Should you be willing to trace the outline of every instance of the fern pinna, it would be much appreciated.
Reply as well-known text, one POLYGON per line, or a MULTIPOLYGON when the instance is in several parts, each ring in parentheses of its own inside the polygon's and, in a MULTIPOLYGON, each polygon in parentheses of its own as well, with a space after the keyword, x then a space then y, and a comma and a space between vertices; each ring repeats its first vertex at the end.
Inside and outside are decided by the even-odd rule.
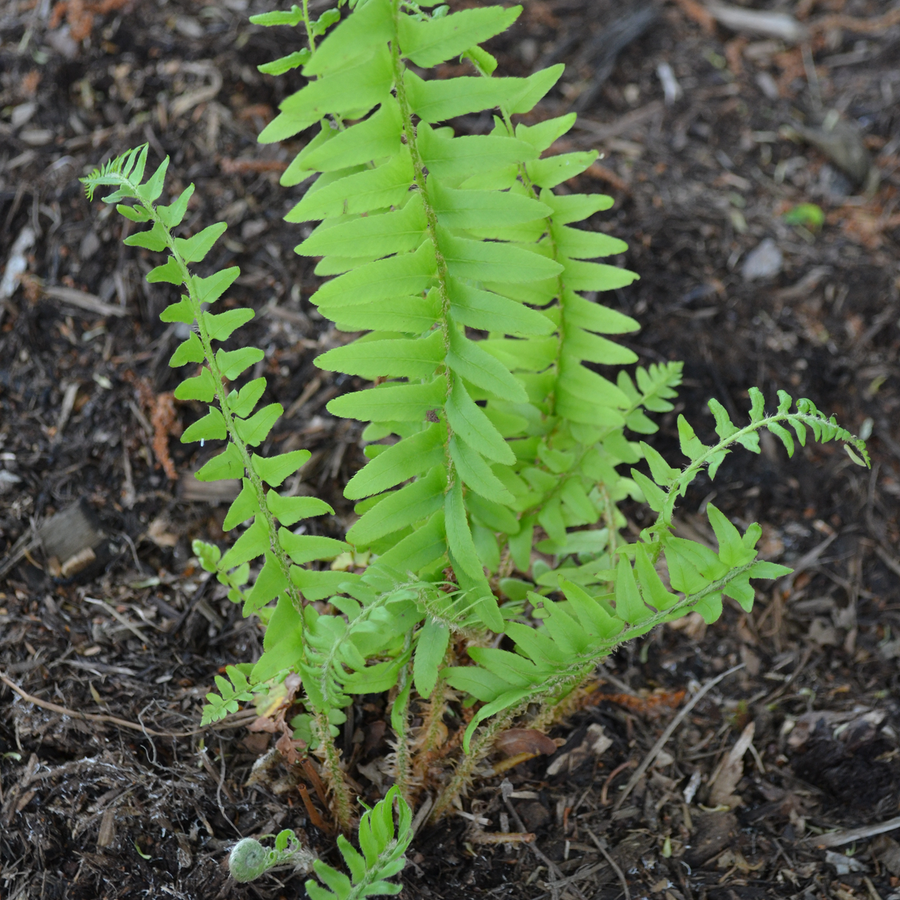
POLYGON ((359 336, 317 358, 319 367, 374 381, 375 385, 330 401, 332 414, 364 421, 367 463, 345 487, 359 514, 344 543, 290 531, 303 518, 331 511, 316 498, 283 496, 276 490, 309 456, 303 450, 270 459, 249 449, 262 444, 282 410, 276 403, 253 412, 265 389, 264 378, 229 386, 263 355, 256 348, 213 349, 253 314, 240 308, 216 315, 206 310, 238 277, 234 268, 201 279, 186 268, 202 260, 226 226, 217 224, 186 240, 171 236, 185 214, 191 187, 169 207, 156 207, 166 164, 142 185, 146 148, 114 161, 85 182, 119 188, 108 200, 135 199, 122 214, 153 227, 128 239, 131 244, 171 254, 148 278, 185 286, 187 295, 164 311, 163 320, 196 325, 171 362, 202 367, 175 392, 178 398, 217 402, 182 440, 229 439, 225 450, 200 469, 199 478, 242 478, 242 491, 227 513, 225 528, 251 522, 226 553, 197 542, 200 562, 267 625, 263 655, 256 664, 230 668, 204 718, 220 719, 241 700, 296 673, 301 677, 303 712, 292 720, 295 736, 320 757, 340 826, 348 828, 354 809, 335 741, 353 694, 390 692, 396 744, 392 770, 401 796, 414 799, 441 736, 444 704, 459 691, 482 703, 464 732, 466 752, 432 806, 434 818, 445 810, 502 727, 537 703, 535 725, 546 726, 552 711, 617 645, 694 609, 712 622, 728 595, 747 609, 754 599, 750 578, 774 578, 786 569, 756 560, 757 525, 742 535, 712 504, 706 508, 719 550, 672 535, 673 506, 702 468, 714 473, 734 443, 758 452, 758 430, 769 429, 793 452, 792 435, 844 440, 866 459, 863 445, 808 402, 781 395, 776 413, 766 416, 759 391, 751 391, 750 423, 740 428, 713 402, 718 443, 705 447, 682 418, 678 426, 686 468, 672 468, 648 444, 626 438, 656 431, 647 414, 670 411, 681 364, 655 365, 607 380, 592 365, 631 365, 637 357, 611 338, 638 328, 634 320, 596 301, 596 293, 626 286, 637 276, 617 266, 593 261, 623 252, 621 241, 574 225, 609 207, 610 198, 553 191, 591 165, 595 152, 541 156, 574 124, 574 114, 526 125, 512 118, 529 114, 561 76, 559 65, 525 78, 494 78, 495 60, 478 45, 509 27, 521 10, 490 7, 452 13, 427 1, 357 0, 342 17, 332 9, 314 23, 304 7, 255 17, 260 25, 304 25, 309 46, 261 68, 276 75, 301 66, 308 83, 285 101, 259 139, 279 142, 318 126, 281 178, 290 187, 316 176, 286 220, 319 223, 296 251, 318 259, 316 274, 329 277, 309 299, 339 330, 359 336), (628 496, 646 501, 658 516, 636 543, 625 543, 618 504, 628 496), (456 136, 448 119, 495 110, 491 133, 456 136), (422 71, 464 57, 473 74, 443 79, 425 78, 422 71), (307 565, 332 558, 348 549, 361 570, 307 565), (506 632, 516 652, 477 645, 490 633, 506 632), (471 664, 462 664, 453 632, 469 637, 471 664), (409 710, 415 696, 422 727, 411 728, 409 710))

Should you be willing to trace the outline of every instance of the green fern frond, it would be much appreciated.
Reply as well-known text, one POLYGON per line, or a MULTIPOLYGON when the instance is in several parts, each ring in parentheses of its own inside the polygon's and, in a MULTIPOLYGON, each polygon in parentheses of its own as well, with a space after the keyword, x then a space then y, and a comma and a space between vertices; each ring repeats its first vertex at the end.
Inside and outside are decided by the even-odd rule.
MULTIPOLYGON (((188 324, 190 332, 169 360, 173 367, 192 365, 196 374, 184 379, 173 392, 178 400, 196 400, 207 405, 207 413, 183 432, 181 442, 225 441, 225 446, 196 472, 198 480, 240 479, 242 488, 224 518, 226 531, 247 523, 226 553, 201 542, 195 546, 202 566, 229 588, 229 600, 242 603, 244 615, 263 612, 268 624, 267 647, 277 647, 280 655, 269 653, 266 665, 277 659, 278 667, 261 680, 251 671, 253 685, 300 668, 309 648, 304 635, 302 611, 305 603, 297 585, 304 580, 304 566, 313 561, 333 558, 346 549, 345 542, 290 530, 298 521, 334 511, 316 498, 283 496, 277 489, 311 457, 307 450, 298 450, 271 457, 258 452, 284 410, 279 403, 257 406, 265 393, 266 379, 258 378, 236 387, 231 384, 264 357, 261 349, 245 346, 229 352, 218 346, 255 315, 251 309, 236 308, 217 313, 209 311, 241 274, 236 266, 202 277, 192 273, 190 266, 203 262, 226 229, 225 223, 214 224, 185 239, 172 234, 184 217, 194 188, 191 184, 170 206, 157 205, 169 160, 165 160, 147 182, 141 181, 147 156, 146 145, 113 160, 84 180, 89 197, 99 184, 119 187, 106 201, 135 200, 134 206, 118 205, 119 212, 132 221, 150 223, 150 229, 131 234, 124 243, 155 252, 168 252, 167 261, 148 272, 148 281, 168 283, 185 289, 186 293, 162 312, 162 321, 188 324), (250 566, 260 566, 250 587, 250 566)), ((306 696, 316 724, 317 745, 326 757, 326 769, 342 826, 349 823, 350 803, 328 722, 340 712, 308 691, 306 696)), ((219 695, 210 694, 203 714, 207 723, 237 709, 237 702, 250 699, 249 683, 235 682, 235 690, 222 678, 219 695)))
POLYGON ((226 666, 226 672, 228 679, 217 675, 215 679, 219 692, 211 692, 206 695, 208 703, 204 708, 201 724, 203 726, 222 719, 230 713, 236 713, 239 709, 239 703, 249 702, 253 697, 250 685, 244 672, 238 666, 226 666))
POLYGON ((708 403, 716 422, 716 432, 720 439, 715 445, 704 445, 685 419, 679 415, 678 428, 681 451, 690 461, 684 469, 677 470, 668 465, 657 452, 642 442, 642 448, 651 470, 652 480, 636 470, 632 470, 632 476, 641 488, 648 503, 658 515, 657 521, 644 534, 659 535, 670 530, 675 504, 702 469, 707 468, 710 478, 714 478, 721 464, 735 443, 752 452, 759 453, 759 431, 765 429, 780 439, 791 457, 795 449, 794 438, 785 426, 790 426, 800 444, 805 444, 808 429, 819 443, 841 440, 852 460, 860 466, 870 467, 870 460, 864 442, 839 425, 833 417, 825 417, 809 399, 799 399, 792 412, 793 399, 786 392, 778 390, 779 404, 775 413, 766 416, 764 398, 760 390, 754 387, 749 389, 751 404, 749 424, 740 428, 732 422, 724 408, 714 399, 708 403))
MULTIPOLYGON (((144 144, 108 161, 99 169, 93 171, 90 175, 79 179, 84 185, 88 200, 92 202, 94 192, 98 186, 119 186, 133 189, 132 197, 136 195, 136 188, 140 185, 148 153, 148 145, 144 144)), ((105 202, 111 202, 105 198, 105 202)))

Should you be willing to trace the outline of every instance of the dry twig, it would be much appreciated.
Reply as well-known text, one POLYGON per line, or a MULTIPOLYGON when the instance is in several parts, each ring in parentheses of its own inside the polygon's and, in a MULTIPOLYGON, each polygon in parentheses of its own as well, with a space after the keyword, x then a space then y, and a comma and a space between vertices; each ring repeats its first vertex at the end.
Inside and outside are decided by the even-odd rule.
POLYGON ((838 846, 878 835, 900 828, 900 816, 876 824, 819 835, 813 835, 804 840, 820 849, 838 846))
POLYGON ((621 868, 616 862, 602 842, 590 829, 586 829, 588 834, 617 876, 622 886, 625 898, 625 900, 630 900, 630 893, 625 875, 621 868))

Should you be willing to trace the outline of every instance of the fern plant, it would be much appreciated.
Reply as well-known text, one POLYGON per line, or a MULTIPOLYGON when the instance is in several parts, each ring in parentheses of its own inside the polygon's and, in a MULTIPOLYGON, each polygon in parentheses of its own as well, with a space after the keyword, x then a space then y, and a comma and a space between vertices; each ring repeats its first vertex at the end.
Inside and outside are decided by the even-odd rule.
MULTIPOLYGON (((194 187, 167 206, 158 206, 167 162, 143 182, 147 147, 133 150, 84 179, 89 195, 105 184, 123 216, 151 226, 125 242, 170 256, 147 276, 186 291, 161 317, 193 328, 170 362, 196 367, 174 395, 210 405, 206 414, 183 433, 182 441, 226 440, 225 448, 199 470, 199 479, 242 478, 242 489, 225 517, 225 530, 245 526, 228 551, 197 541, 194 553, 228 589, 228 597, 266 624, 261 660, 228 669, 204 712, 204 723, 218 720, 251 695, 265 695, 292 673, 303 683, 293 733, 320 762, 335 818, 345 832, 356 814, 336 738, 355 694, 387 693, 396 743, 391 762, 401 813, 396 848, 410 837, 409 805, 427 791, 433 820, 445 813, 501 730, 518 718, 544 729, 565 700, 618 645, 693 610, 714 622, 727 595, 749 610, 754 596, 751 578, 775 578, 789 570, 757 559, 758 525, 742 534, 710 503, 707 512, 718 550, 673 535, 674 505, 703 468, 712 477, 735 444, 758 453, 758 433, 767 428, 793 453, 795 439, 842 440, 857 463, 868 464, 864 444, 806 401, 780 393, 777 411, 766 416, 761 393, 752 388, 749 423, 732 424, 721 405, 711 400, 718 442, 706 447, 682 417, 677 426, 687 465, 675 469, 642 439, 657 430, 648 413, 670 412, 682 365, 671 362, 603 378, 593 366, 630 366, 637 357, 613 338, 638 328, 636 321, 596 301, 596 293, 626 287, 636 275, 599 259, 620 254, 624 243, 575 224, 612 205, 608 197, 553 191, 592 165, 595 152, 543 155, 575 122, 572 114, 528 125, 512 117, 529 115, 561 76, 561 65, 524 78, 494 78, 496 62, 479 44, 510 27, 521 7, 449 10, 413 0, 358 0, 313 22, 304 6, 253 18, 260 25, 303 25, 308 45, 261 68, 272 75, 300 67, 308 83, 285 101, 259 140, 280 141, 316 129, 281 178, 287 188, 316 177, 286 218, 290 223, 319 222, 296 251, 318 259, 316 275, 329 277, 309 299, 324 316, 355 339, 318 357, 319 367, 376 382, 330 402, 330 413, 364 422, 367 463, 345 486, 359 516, 342 542, 290 530, 304 518, 333 512, 317 498, 288 496, 277 489, 310 457, 306 450, 270 457, 258 451, 283 411, 278 403, 256 408, 267 388, 263 377, 232 386, 264 354, 254 347, 216 348, 254 315, 250 309, 208 310, 237 279, 237 267, 201 277, 192 273, 226 228, 220 222, 189 238, 175 237, 194 187), (463 694, 471 709, 454 768, 435 778, 431 762, 450 751, 442 716, 463 694), (628 497, 646 501, 658 517, 634 543, 625 540, 619 504, 628 497), (457 116, 494 110, 491 133, 458 136, 444 123, 457 116), (462 56, 473 73, 439 80, 420 73, 462 56), (356 571, 325 561, 351 553, 356 571), (505 633, 515 650, 486 646, 505 633)), ((379 867, 388 830, 373 844, 361 835, 364 857, 343 854, 354 878, 322 878, 339 897, 385 889, 379 867)))

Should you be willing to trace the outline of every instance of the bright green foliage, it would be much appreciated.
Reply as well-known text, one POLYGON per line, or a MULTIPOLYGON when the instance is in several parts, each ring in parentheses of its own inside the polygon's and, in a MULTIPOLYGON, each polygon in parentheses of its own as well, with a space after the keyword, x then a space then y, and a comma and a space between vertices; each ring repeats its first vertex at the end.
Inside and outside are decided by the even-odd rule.
POLYGON ((355 900, 366 897, 399 894, 402 886, 384 880, 399 873, 405 865, 404 854, 412 838, 412 812, 395 785, 387 793, 384 799, 363 813, 359 825, 358 839, 362 853, 358 852, 342 834, 336 841, 353 880, 318 859, 313 864, 314 872, 326 887, 322 887, 311 880, 306 882, 305 887, 311 900, 355 900), (393 807, 396 800, 398 808, 398 820, 395 827, 393 807))
POLYGON ((703 467, 707 467, 712 479, 729 451, 728 447, 736 443, 755 453, 760 453, 758 431, 763 427, 782 441, 790 457, 795 451, 794 437, 785 425, 790 426, 800 444, 805 445, 808 428, 816 440, 822 443, 834 440, 842 440, 846 452, 856 464, 870 467, 870 462, 865 443, 837 424, 834 417, 825 417, 808 398, 797 400, 795 412, 790 410, 794 400, 784 391, 778 390, 779 405, 775 414, 766 417, 764 410, 765 400, 758 388, 750 387, 749 394, 751 401, 750 424, 740 429, 731 422, 724 407, 717 400, 710 400, 708 405, 716 421, 716 432, 721 441, 708 447, 699 441, 690 425, 679 415, 678 426, 681 450, 689 460, 687 467, 681 472, 670 469, 656 452, 642 443, 655 483, 667 489, 664 499, 660 499, 660 492, 650 487, 647 502, 659 516, 657 522, 649 531, 657 535, 669 526, 677 498, 684 495, 689 485, 703 467))
POLYGON ((218 675, 214 677, 220 693, 211 692, 207 694, 208 705, 204 709, 201 725, 206 725, 221 719, 230 713, 236 713, 239 709, 239 704, 252 700, 253 694, 246 676, 237 666, 226 666, 226 672, 230 680, 218 675))
MULTIPOLYGON (((113 160, 83 180, 89 200, 99 185, 117 188, 104 202, 135 201, 134 205, 119 204, 118 211, 134 222, 152 223, 150 229, 128 237, 127 244, 169 253, 168 261, 149 272, 148 281, 167 281, 187 292, 161 314, 163 321, 185 323, 193 329, 171 357, 171 366, 200 365, 199 373, 183 380, 173 392, 179 400, 198 400, 208 405, 206 414, 183 432, 182 442, 228 441, 224 449, 207 461, 197 473, 198 480, 241 479, 242 489, 228 510, 223 527, 227 529, 250 522, 224 556, 218 548, 198 541, 193 545, 202 565, 228 587, 229 600, 243 603, 245 616, 257 611, 274 622, 266 641, 279 639, 277 616, 270 610, 262 612, 271 602, 299 612, 304 603, 297 583, 302 581, 302 566, 315 560, 332 559, 347 548, 344 543, 330 538, 295 533, 288 527, 307 517, 333 512, 329 506, 313 498, 280 496, 276 490, 310 458, 307 450, 267 457, 250 451, 263 443, 283 410, 279 403, 256 408, 266 389, 265 378, 254 379, 238 389, 229 383, 264 357, 260 349, 243 347, 230 351, 213 347, 253 317, 253 310, 236 308, 218 314, 207 311, 237 279, 240 271, 235 267, 203 277, 192 274, 187 264, 202 262, 226 228, 223 223, 209 227, 186 239, 173 237, 172 230, 182 223, 193 186, 168 207, 154 205, 161 193, 168 160, 144 183, 143 176, 148 149, 145 145, 113 160), (250 566, 260 560, 263 565, 249 590, 250 566)), ((250 684, 257 685, 259 680, 231 666, 228 671, 234 688, 223 677, 216 678, 221 695, 210 694, 203 723, 217 721, 251 698, 250 684)), ((318 731, 326 729, 330 708, 313 708, 318 731)), ((305 650, 301 639, 285 669, 301 664, 305 650)), ((349 801, 345 792, 339 796, 342 821, 349 817, 349 801)), ((294 637, 303 621, 298 613, 287 626, 294 637)), ((338 763, 335 753, 327 754, 327 765, 336 770, 338 763)))
POLYGON ((522 78, 466 77, 426 81, 408 68, 407 60, 423 68, 451 59, 509 26, 521 9, 487 8, 429 17, 418 7, 387 0, 369 0, 325 37, 302 70, 312 81, 286 101, 260 140, 283 139, 330 115, 286 172, 282 183, 293 184, 321 172, 287 219, 323 221, 296 250, 321 259, 316 272, 337 274, 310 298, 341 329, 368 333, 316 360, 320 367, 382 381, 377 388, 339 397, 328 406, 334 414, 367 421, 373 461, 347 486, 362 516, 347 537, 357 548, 395 557, 405 570, 428 582, 452 564, 461 588, 477 598, 484 628, 503 628, 488 571, 507 553, 527 578, 532 544, 519 538, 543 527, 562 566, 570 565, 569 535, 604 518, 615 532, 622 525, 613 505, 638 489, 616 472, 616 466, 638 460, 639 448, 621 438, 627 420, 654 430, 641 409, 665 410, 681 375, 678 364, 638 373, 638 388, 610 383, 588 367, 589 363, 626 364, 636 356, 605 337, 637 329, 637 322, 578 293, 623 287, 636 277, 623 268, 585 261, 622 252, 622 242, 570 226, 610 203, 583 195, 555 196, 549 189, 588 167, 597 154, 572 154, 540 160, 540 154, 575 123, 573 115, 532 127, 514 126, 509 115, 529 112, 561 76, 561 66, 522 78), (490 135, 456 137, 439 123, 451 117, 492 108, 501 112, 490 135), (344 88, 351 77, 358 87, 349 94, 344 88))
POLYGON ((631 473, 658 517, 654 525, 642 532, 640 543, 620 548, 617 557, 605 556, 570 571, 549 571, 543 581, 555 580, 566 602, 529 594, 543 627, 535 628, 513 621, 504 629, 516 645, 516 651, 476 648, 469 651, 478 666, 452 668, 447 676, 450 684, 486 702, 467 728, 466 745, 481 720, 502 710, 534 702, 553 704, 619 645, 645 633, 657 625, 696 610, 710 624, 721 616, 723 595, 733 598, 748 613, 755 597, 750 578, 776 578, 790 573, 790 568, 756 559, 756 544, 762 531, 753 523, 743 535, 713 504, 705 509, 718 544, 718 553, 698 542, 671 536, 674 504, 705 465, 712 476, 734 443, 759 453, 758 431, 766 429, 781 439, 792 456, 794 448, 792 436, 782 423, 789 424, 803 445, 808 427, 819 441, 842 440, 850 456, 865 465, 870 464, 864 443, 820 413, 810 401, 801 399, 791 413, 792 398, 781 390, 776 414, 765 416, 761 392, 751 387, 750 425, 735 427, 718 401, 710 401, 720 441, 711 447, 701 443, 682 416, 677 420, 682 450, 690 464, 677 471, 647 444, 642 446, 653 479, 634 469, 631 473), (589 593, 584 588, 599 581, 609 586, 606 594, 589 593), (663 558, 668 578, 668 588, 655 566, 663 558), (607 569, 598 569, 598 561, 606 559, 607 569))
MULTIPOLYGON (((322 369, 373 380, 376 385, 331 400, 330 413, 363 422, 368 462, 345 487, 359 517, 341 541, 300 533, 296 523, 333 510, 316 498, 288 496, 278 490, 307 461, 307 450, 270 457, 260 452, 283 410, 279 403, 259 405, 267 389, 264 377, 231 387, 264 357, 257 347, 216 348, 253 316, 250 310, 207 311, 239 277, 236 267, 198 278, 186 266, 203 260, 225 228, 216 224, 186 239, 171 236, 186 214, 192 186, 169 206, 158 206, 166 164, 142 184, 146 147, 132 151, 85 179, 90 197, 98 184, 117 187, 107 201, 136 200, 117 208, 129 219, 152 226, 127 242, 170 257, 147 276, 187 291, 161 317, 193 328, 170 362, 193 367, 175 396, 209 405, 182 440, 228 442, 196 475, 201 479, 240 478, 241 490, 225 517, 225 529, 243 528, 228 551, 195 543, 201 565, 227 586, 229 598, 266 623, 263 656, 252 667, 230 670, 203 715, 211 722, 293 673, 303 681, 294 735, 320 757, 339 823, 346 829, 353 811, 335 742, 354 694, 391 692, 400 823, 395 837, 391 800, 362 815, 359 854, 345 841, 340 845, 353 881, 317 861, 314 869, 328 889, 307 884, 312 900, 395 892, 383 879, 399 871, 410 830, 405 796, 413 796, 409 706, 416 694, 440 714, 452 688, 481 703, 464 737, 467 752, 432 812, 440 816, 498 730, 531 707, 550 709, 576 688, 615 647, 694 610, 712 623, 728 596, 749 611, 754 599, 753 578, 774 579, 788 570, 756 559, 757 524, 742 533, 712 504, 706 509, 718 549, 673 536, 674 505, 703 467, 712 479, 735 443, 758 453, 760 429, 768 429, 793 453, 794 439, 841 440, 855 461, 868 464, 864 445, 813 406, 780 392, 777 412, 766 416, 761 393, 751 388, 750 424, 739 427, 711 400, 719 443, 705 446, 681 416, 677 428, 687 465, 675 468, 641 438, 657 431, 650 415, 669 412, 682 375, 680 362, 602 373, 637 361, 615 337, 638 329, 635 321, 597 299, 632 282, 636 275, 604 260, 624 252, 624 243, 578 224, 612 205, 607 197, 553 191, 592 165, 595 152, 541 156, 574 125, 574 114, 527 126, 512 117, 529 113, 558 81, 561 66, 520 78, 492 77, 497 62, 477 44, 507 29, 521 8, 449 11, 430 2, 358 0, 341 17, 332 9, 313 22, 304 6, 254 18, 259 25, 304 25, 308 46, 261 68, 270 74, 300 67, 308 83, 285 101, 259 140, 278 141, 315 129, 281 179, 288 188, 315 177, 286 220, 318 223, 296 252, 317 258, 316 275, 329 278, 309 298, 321 313, 355 338, 315 360, 322 369), (620 502, 644 499, 658 517, 636 543, 625 542, 620 502), (495 114, 490 134, 456 136, 446 120, 487 110, 495 114), (462 55, 473 74, 441 80, 418 73, 462 55), (469 638, 473 665, 456 665, 459 641, 469 638), (506 633, 516 650, 498 649, 489 632, 506 633), (319 566, 340 554, 357 568, 319 566)), ((416 746, 428 753, 427 733, 416 746)))
POLYGON ((210 405, 205 415, 184 431, 181 442, 229 441, 223 451, 212 457, 196 474, 200 481, 242 478, 242 489, 226 515, 224 528, 252 521, 224 556, 214 547, 200 543, 194 546, 203 565, 229 587, 229 599, 243 603, 247 615, 283 595, 299 609, 302 601, 291 581, 293 564, 334 557, 346 547, 342 542, 326 538, 294 534, 287 527, 306 517, 334 512, 326 504, 311 498, 283 498, 264 484, 277 488, 310 458, 307 450, 266 458, 248 450, 262 444, 284 410, 276 403, 256 408, 266 388, 265 378, 254 379, 239 389, 228 384, 264 357, 258 348, 214 349, 214 344, 226 340, 254 315, 252 310, 238 308, 215 314, 207 310, 236 280, 240 272, 236 266, 203 278, 191 274, 187 264, 202 262, 226 228, 223 222, 209 227, 184 240, 171 234, 184 218, 193 185, 169 206, 153 206, 161 192, 168 159, 145 184, 142 180, 147 154, 146 145, 110 162, 84 180, 89 199, 99 185, 117 187, 104 201, 135 200, 136 206, 118 205, 118 210, 133 221, 152 222, 151 229, 127 237, 126 244, 169 253, 169 260, 147 276, 166 270, 166 279, 188 292, 163 312, 162 321, 186 323, 194 328, 172 356, 171 365, 200 364, 199 374, 184 379, 173 392, 178 400, 198 400, 210 405), (249 564, 260 558, 265 564, 252 590, 245 595, 243 589, 249 578, 249 564))
POLYGON ((372 809, 365 809, 359 824, 360 854, 342 834, 337 839, 338 847, 351 874, 350 878, 315 857, 301 845, 294 832, 285 829, 276 836, 274 849, 268 850, 257 840, 247 837, 236 844, 229 855, 229 868, 236 882, 248 882, 274 868, 289 866, 306 873, 311 868, 325 887, 310 879, 305 886, 309 900, 361 900, 366 897, 394 895, 401 891, 401 886, 386 880, 399 873, 405 865, 405 852, 412 838, 412 814, 410 808, 394 786, 372 809), (398 813, 396 824, 394 818, 395 801, 398 813))

